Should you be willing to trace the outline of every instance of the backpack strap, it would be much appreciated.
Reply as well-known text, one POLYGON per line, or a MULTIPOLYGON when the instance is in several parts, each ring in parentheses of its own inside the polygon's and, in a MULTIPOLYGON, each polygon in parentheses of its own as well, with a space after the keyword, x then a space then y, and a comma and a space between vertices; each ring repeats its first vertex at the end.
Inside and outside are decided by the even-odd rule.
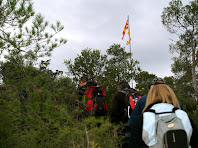
POLYGON ((86 85, 87 87, 92 86, 97 86, 97 83, 96 83, 92 81, 88 81, 86 85))
POLYGON ((120 92, 126 95, 128 93, 126 91, 123 90, 121 91, 120 92))
MULTIPOLYGON (((99 97, 103 97, 102 100, 103 98, 105 102, 106 101, 104 96, 103 95, 107 96, 106 95, 104 92, 102 87, 96 86, 89 86, 92 88, 93 92, 92 98, 91 99, 93 102, 94 111, 96 109, 97 105, 94 104, 97 103, 96 101, 97 97, 96 99, 97 95, 99 97)), ((104 104, 104 109, 107 110, 107 106, 108 105, 104 104)))
POLYGON ((171 110, 173 111, 162 112, 156 113, 154 109, 149 109, 151 108, 145 110, 147 111, 144 112, 150 112, 154 113, 158 115, 159 114, 172 113, 176 113, 174 112, 180 108, 175 107, 171 110))

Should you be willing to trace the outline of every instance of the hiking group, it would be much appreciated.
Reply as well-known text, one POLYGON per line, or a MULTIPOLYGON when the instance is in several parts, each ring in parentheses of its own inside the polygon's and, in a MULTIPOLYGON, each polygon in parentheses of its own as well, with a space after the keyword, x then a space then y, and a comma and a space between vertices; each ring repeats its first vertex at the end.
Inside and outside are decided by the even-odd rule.
MULTIPOLYGON (((198 148, 198 132, 197 128, 194 123, 185 111, 181 102, 177 98, 173 90, 166 84, 162 78, 155 78, 152 83, 148 95, 142 96, 136 89, 130 88, 129 83, 123 80, 119 82, 117 87, 118 91, 113 98, 111 104, 110 115, 110 119, 111 123, 116 124, 123 125, 119 132, 118 136, 122 136, 126 138, 124 138, 120 147, 125 148, 125 147, 132 148, 143 148, 147 147, 158 148, 198 148)), ((84 110, 87 114, 96 116, 105 116, 107 112, 107 107, 106 96, 105 92, 102 87, 98 86, 96 83, 88 81, 86 77, 82 77, 79 82, 78 99, 76 102, 79 106, 84 106, 84 110)))

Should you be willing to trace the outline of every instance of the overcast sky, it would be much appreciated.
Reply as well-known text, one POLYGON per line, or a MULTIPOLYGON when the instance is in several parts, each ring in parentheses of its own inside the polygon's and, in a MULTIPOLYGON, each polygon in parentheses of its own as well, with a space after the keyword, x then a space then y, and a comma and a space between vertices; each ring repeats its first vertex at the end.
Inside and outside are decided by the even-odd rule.
POLYGON ((106 50, 113 44, 120 44, 128 51, 130 51, 129 47, 126 43, 128 38, 127 33, 122 41, 122 32, 129 14, 130 31, 132 40, 131 49, 133 54, 132 58, 139 61, 141 69, 157 75, 161 77, 174 75, 171 72, 171 64, 174 62, 170 59, 174 56, 169 51, 169 45, 172 39, 176 37, 168 32, 161 22, 161 15, 164 7, 168 6, 170 0, 55 0, 33 0, 36 13, 40 13, 51 23, 55 23, 57 19, 64 25, 64 29, 60 34, 60 36, 65 37, 68 41, 65 45, 55 49, 52 54, 50 67, 53 71, 57 69, 66 72, 67 68, 64 64, 64 60, 69 59, 73 60, 80 54, 82 49, 89 48, 101 50, 101 54, 106 54, 106 50))

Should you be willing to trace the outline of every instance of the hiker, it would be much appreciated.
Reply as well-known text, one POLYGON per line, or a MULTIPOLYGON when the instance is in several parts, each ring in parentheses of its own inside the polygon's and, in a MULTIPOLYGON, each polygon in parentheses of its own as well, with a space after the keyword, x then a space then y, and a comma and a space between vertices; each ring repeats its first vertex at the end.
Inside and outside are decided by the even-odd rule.
POLYGON ((25 89, 21 90, 20 92, 21 100, 20 98, 21 104, 21 110, 22 114, 26 114, 26 112, 27 110, 25 105, 28 100, 28 97, 27 93, 25 89))
POLYGON ((97 85, 98 84, 92 81, 87 81, 89 80, 85 77, 82 77, 79 83, 80 89, 79 87, 78 94, 79 98, 76 102, 83 111, 84 116, 105 116, 107 112, 107 105, 106 98, 106 94, 102 87, 97 85))
POLYGON ((89 115, 100 116, 105 116, 107 112, 107 105, 106 98, 106 94, 102 87, 97 85, 97 83, 90 81, 87 82, 86 97, 87 101, 86 106, 86 111, 87 111, 89 115))
POLYGON ((20 92, 21 98, 22 96, 21 101, 24 102, 22 101, 27 101, 28 100, 28 96, 26 90, 21 90, 20 92))
POLYGON ((87 77, 83 76, 83 78, 82 76, 79 82, 79 89, 77 94, 78 94, 80 102, 82 99, 84 98, 82 98, 84 94, 85 96, 85 90, 86 92, 87 85, 86 85, 88 80, 87 77))
POLYGON ((112 123, 116 123, 119 124, 120 122, 123 123, 127 123, 128 121, 128 119, 127 121, 125 117, 124 113, 125 115, 125 110, 126 106, 125 101, 126 91, 125 93, 124 89, 128 89, 130 88, 129 84, 125 81, 123 80, 118 83, 118 92, 114 97, 112 101, 111 108, 111 112, 110 116, 111 120, 112 123))
MULTIPOLYGON (((137 102, 134 110, 133 111, 129 120, 129 126, 132 127, 132 126, 135 122, 136 118, 141 115, 142 111, 145 106, 146 103, 147 95, 145 95, 141 97, 137 102)), ((164 84, 165 84, 164 80, 162 78, 158 77, 156 79, 155 77, 152 83, 151 88, 153 85, 164 84)), ((180 105, 181 109, 184 110, 182 103, 178 100, 180 105)))
POLYGON ((124 80, 123 80, 119 82, 117 88, 118 86, 118 92, 114 97, 112 101, 111 108, 111 113, 110 115, 111 123, 117 124, 121 123, 122 124, 126 124, 119 128, 117 132, 119 137, 120 137, 121 141, 120 147, 125 148, 126 148, 128 144, 127 142, 126 135, 125 135, 129 128, 127 124, 130 116, 128 118, 128 104, 130 107, 129 100, 128 103, 126 102, 127 96, 127 90, 130 89, 129 83, 124 80))
POLYGON ((161 83, 157 85, 152 85, 147 97, 145 107, 143 108, 141 116, 138 116, 135 122, 132 126, 131 130, 131 134, 129 144, 129 148, 139 148, 152 146, 153 147, 162 147, 168 145, 173 147, 177 147, 177 146, 181 147, 186 146, 185 148, 189 147, 189 144, 193 148, 198 147, 198 132, 196 127, 193 122, 183 110, 182 110, 174 92, 168 85, 161 83), (162 126, 166 124, 168 126, 162 126))
POLYGON ((86 101, 85 97, 87 85, 86 85, 88 80, 87 77, 84 76, 83 75, 79 81, 79 87, 75 95, 74 96, 75 101, 75 105, 80 107, 84 107, 86 103, 86 101))
POLYGON ((142 96, 139 90, 140 89, 137 89, 137 94, 136 92, 135 97, 134 100, 136 106, 137 102, 142 96))

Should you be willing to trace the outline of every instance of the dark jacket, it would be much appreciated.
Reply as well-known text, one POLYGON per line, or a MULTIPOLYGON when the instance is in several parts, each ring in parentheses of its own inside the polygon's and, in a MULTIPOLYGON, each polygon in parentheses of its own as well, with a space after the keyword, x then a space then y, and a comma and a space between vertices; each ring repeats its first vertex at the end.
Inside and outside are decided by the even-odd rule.
MULTIPOLYGON (((128 148, 147 148, 148 146, 147 147, 142 139, 142 133, 143 119, 143 115, 142 113, 140 117, 139 115, 136 119, 135 123, 132 125, 131 130, 131 134, 129 142, 128 148)), ((198 145, 198 131, 194 123, 191 119, 190 117, 189 117, 193 131, 190 141, 190 145, 192 148, 196 148, 198 145)), ((153 107, 151 106, 147 107, 149 108, 153 107)))
MULTIPOLYGON (((147 95, 143 96, 138 100, 138 101, 130 117, 129 122, 129 126, 132 127, 132 126, 138 117, 139 116, 140 116, 144 108, 146 103, 147 95)), ((178 100, 179 103, 182 110, 184 110, 182 103, 178 100)))
POLYGON ((87 86, 88 85, 84 85, 80 87, 77 93, 78 96, 80 101, 82 101, 82 96, 85 95, 86 90, 87 86))
POLYGON ((112 124, 113 123, 118 123, 123 122, 121 123, 126 123, 129 121, 125 119, 125 111, 124 109, 126 108, 125 99, 125 95, 127 95, 121 92, 118 92, 114 97, 112 101, 111 108, 111 112, 110 116, 112 124))

